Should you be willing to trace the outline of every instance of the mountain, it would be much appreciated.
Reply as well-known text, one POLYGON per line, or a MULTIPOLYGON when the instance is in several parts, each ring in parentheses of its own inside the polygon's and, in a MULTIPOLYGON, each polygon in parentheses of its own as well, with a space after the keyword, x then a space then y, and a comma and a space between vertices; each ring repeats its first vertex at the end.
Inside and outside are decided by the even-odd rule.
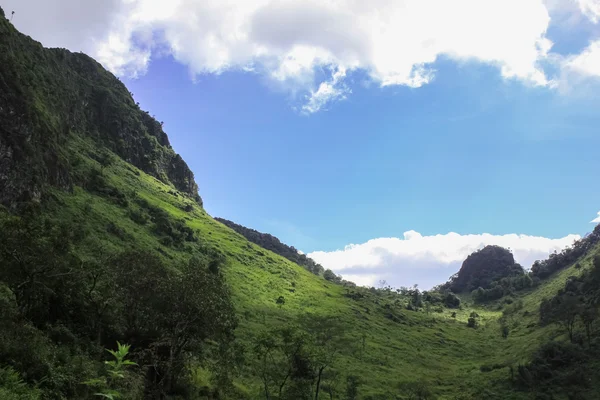
POLYGON ((593 322, 595 277, 600 265, 594 258, 600 250, 597 242, 588 242, 556 261, 538 263, 545 273, 534 286, 516 288, 496 299, 475 302, 469 293, 460 293, 456 301, 451 292, 362 288, 326 280, 285 257, 256 244, 205 213, 191 171, 171 147, 160 123, 139 108, 123 84, 89 57, 60 49, 45 49, 0 17, 0 201, 4 206, 0 211, 0 399, 86 399, 97 393, 125 398, 172 399, 462 399, 599 398, 597 335, 593 322))
MULTIPOLYGON (((140 109, 125 86, 93 59, 83 53, 72 53, 63 49, 44 49, 41 45, 18 32, 2 17, 0 51, 1 74, 0 79, 0 117, 2 121, 0 141, 0 169, 5 172, 0 175, 0 204, 11 206, 20 201, 39 200, 47 184, 68 190, 80 182, 74 172, 67 146, 80 137, 98 149, 109 151, 144 172, 188 195, 201 204, 193 174, 181 157, 174 152, 160 123, 140 109)), ((101 152, 93 157, 102 157, 101 152)))

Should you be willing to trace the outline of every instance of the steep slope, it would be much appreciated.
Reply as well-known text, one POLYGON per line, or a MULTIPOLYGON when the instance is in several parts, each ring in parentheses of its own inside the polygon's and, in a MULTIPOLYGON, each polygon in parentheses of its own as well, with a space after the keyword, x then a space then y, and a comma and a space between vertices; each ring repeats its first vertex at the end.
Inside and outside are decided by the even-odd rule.
POLYGON ((60 49, 44 49, 40 44, 21 34, 4 18, 0 18, 0 118, 0 171, 0 204, 12 206, 18 201, 39 200, 46 183, 69 190, 73 184, 72 169, 64 146, 74 136, 81 135, 92 140, 96 146, 108 149, 133 165, 200 201, 193 175, 183 160, 170 147, 169 141, 160 124, 145 112, 141 111, 124 85, 87 55, 60 49))
MULTIPOLYGON (((518 293, 514 300, 522 300, 522 309, 498 302, 474 306, 465 295, 460 309, 448 309, 428 295, 349 287, 329 282, 281 256, 256 245, 208 215, 202 208, 190 170, 171 148, 160 124, 143 112, 134 103, 124 86, 89 57, 60 50, 47 50, 15 30, 3 17, 0 21, 0 201, 16 210, 32 201, 41 203, 40 216, 58 221, 77 231, 74 253, 87 276, 95 276, 95 272, 123 252, 132 250, 155 257, 172 270, 181 270, 190 258, 217 254, 224 263, 223 269, 239 321, 236 331, 238 348, 230 357, 234 391, 221 392, 221 398, 248 399, 265 398, 256 349, 266 335, 273 337, 275 328, 291 326, 296 331, 310 330, 302 321, 307 314, 339 322, 344 341, 327 365, 326 385, 318 398, 350 398, 346 386, 356 381, 359 399, 399 399, 429 392, 441 399, 528 399, 529 392, 515 390, 509 379, 509 367, 527 362, 540 345, 556 334, 553 326, 539 327, 539 303, 563 287, 569 275, 589 269, 592 255, 599 251, 596 245, 577 260, 584 267, 577 269, 573 266, 556 273, 538 287, 518 293), (508 338, 501 335, 502 313, 510 326, 508 338), (468 326, 469 317, 477 319, 477 329, 468 326)), ((33 336, 37 347, 23 350, 24 354, 45 352, 52 363, 42 381, 22 374, 31 390, 29 398, 37 398, 36 389, 49 398, 75 398, 76 388, 92 364, 103 360, 94 340, 75 334, 60 321, 47 328, 25 324, 27 335, 18 338, 26 345, 33 336)), ((189 382, 196 390, 185 392, 184 398, 207 398, 213 389, 222 389, 215 379, 220 366, 199 355, 188 360, 189 382)), ((16 359, 4 357, 10 349, 0 346, 0 367, 17 365, 16 359)), ((68 274, 60 280, 77 285, 89 284, 68 274)), ((8 386, 6 374, 0 373, 0 395, 8 386)), ((2 305, 12 300, 0 290, 2 305)))
POLYGON ((293 246, 289 246, 283 243, 277 238, 267 233, 263 233, 243 226, 231 221, 217 217, 216 220, 232 229, 243 236, 249 241, 284 257, 293 262, 305 268, 316 275, 322 275, 325 271, 322 266, 304 254, 300 253, 293 246))

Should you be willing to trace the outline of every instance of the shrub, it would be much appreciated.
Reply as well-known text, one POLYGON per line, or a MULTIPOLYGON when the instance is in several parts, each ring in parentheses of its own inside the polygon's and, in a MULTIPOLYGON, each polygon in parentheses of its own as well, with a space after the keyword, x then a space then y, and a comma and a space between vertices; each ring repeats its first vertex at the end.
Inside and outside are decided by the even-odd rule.
POLYGON ((145 225, 149 222, 149 217, 144 211, 140 210, 130 210, 128 214, 130 219, 136 223, 140 225, 145 225))
POLYGON ((420 400, 435 400, 436 398, 429 387, 427 383, 423 381, 418 381, 416 382, 412 382, 402 383, 398 385, 399 394, 405 396, 409 399, 420 400))
POLYGON ((131 361, 126 358, 129 352, 130 345, 123 345, 117 341, 118 349, 115 351, 108 349, 106 350, 113 356, 114 360, 104 361, 107 368, 106 375, 99 378, 88 380, 82 383, 95 389, 95 396, 98 396, 110 399, 115 399, 123 397, 121 391, 119 390, 121 381, 125 378, 126 367, 133 366, 137 366, 137 364, 131 361))
POLYGON ((532 389, 543 388, 551 392, 562 391, 571 386, 588 386, 587 374, 581 368, 582 363, 588 358, 582 348, 579 346, 568 343, 551 341, 541 346, 528 364, 518 366, 517 373, 515 379, 517 385, 525 388, 532 389))
POLYGON ((36 400, 40 398, 40 394, 39 390, 31 388, 22 380, 18 372, 11 367, 2 367, 0 370, 0 398, 4 400, 36 400))
POLYGON ((467 326, 471 328, 477 328, 479 324, 478 321, 479 316, 476 312, 472 311, 468 320, 467 326))
POLYGON ((125 230, 116 225, 116 224, 112 221, 108 223, 106 228, 107 232, 117 237, 122 240, 126 240, 128 236, 128 235, 125 230))
POLYGON ((449 308, 457 308, 459 307, 461 302, 459 298, 456 295, 451 292, 447 292, 447 293, 444 297, 444 305, 449 308))

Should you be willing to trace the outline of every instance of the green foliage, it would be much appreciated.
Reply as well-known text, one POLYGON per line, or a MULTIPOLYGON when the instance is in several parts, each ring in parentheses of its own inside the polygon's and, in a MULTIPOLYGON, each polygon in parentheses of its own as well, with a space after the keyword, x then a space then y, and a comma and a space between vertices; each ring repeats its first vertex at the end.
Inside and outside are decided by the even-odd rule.
POLYGON ((28 386, 22 379, 18 372, 11 367, 2 367, 0 370, 0 397, 4 400, 37 400, 41 398, 39 390, 28 386))
POLYGON ((535 280, 528 274, 518 274, 520 275, 509 277, 504 277, 499 280, 491 282, 490 288, 486 289, 480 287, 471 292, 472 298, 477 302, 482 303, 499 299, 505 296, 508 296, 518 291, 530 288, 535 286, 535 280))
MULTIPOLYGON (((160 393, 173 390, 187 363, 188 353, 201 351, 206 339, 229 342, 236 322, 230 296, 218 267, 219 259, 208 252, 203 258, 193 258, 177 270, 170 270, 157 256, 144 252, 122 252, 98 263, 90 261, 88 266, 72 250, 77 245, 75 229, 41 217, 38 212, 33 211, 20 218, 0 212, 0 279, 4 293, 0 300, 4 303, 0 336, 7 347, 0 346, 0 361, 18 357, 17 367, 31 379, 45 379, 44 385, 50 390, 66 393, 72 383, 52 381, 47 377, 58 369, 51 359, 51 344, 48 339, 72 345, 92 339, 98 344, 108 343, 115 339, 127 341, 140 350, 134 357, 144 365, 154 365, 150 373, 146 373, 146 391, 160 393)), ((122 351, 129 349, 121 346, 116 354, 118 367, 122 351)), ((74 370, 70 379, 78 379, 74 370)))
POLYGON ((456 308, 460 307, 460 302, 461 304, 460 298, 454 294, 450 292, 447 292, 444 297, 443 301, 445 306, 449 308, 456 308))
POLYGON ((432 392, 429 386, 426 382, 422 381, 418 381, 416 382, 411 382, 403 383, 398 386, 399 390, 400 398, 408 400, 435 400, 436 396, 432 392))
POLYGON ((537 260, 532 266, 531 271, 534 277, 545 278, 558 271, 563 269, 576 262, 579 258, 583 256, 597 244, 600 242, 600 225, 597 225, 592 233, 574 242, 572 246, 564 249, 559 253, 552 253, 547 260, 537 260))
MULTIPOLYGON (((453 295, 443 289, 423 292, 415 288, 359 288, 303 258, 293 247, 277 249, 275 238, 249 239, 214 221, 199 205, 192 174, 174 153, 159 123, 138 108, 124 86, 87 56, 60 50, 45 50, 0 20, 0 121, 7 135, 0 135, 0 151, 11 148, 0 178, 0 201, 12 210, 0 213, 0 367, 15 370, 24 381, 22 399, 29 394, 45 398, 87 398, 90 389, 78 384, 103 374, 103 349, 118 342, 132 344, 131 360, 140 366, 124 373, 119 390, 128 398, 210 398, 251 399, 266 391, 264 381, 272 398, 316 398, 338 398, 390 399, 413 394, 398 391, 394 382, 427 382, 427 392, 445 398, 527 399, 530 393, 514 391, 507 379, 505 365, 529 365, 539 344, 567 333, 556 323, 538 325, 541 299, 554 297, 566 282, 584 306, 575 318, 573 342, 586 331, 585 351, 591 356, 576 359, 557 351, 534 367, 536 377, 558 373, 558 382, 578 374, 593 383, 564 386, 587 391, 590 399, 597 398, 596 327, 597 282, 586 278, 597 244, 594 236, 575 246, 578 252, 540 263, 534 274, 526 275, 502 256, 492 258, 502 262, 485 265, 482 274, 464 274, 469 289, 500 287, 507 302, 492 305, 475 303, 468 293, 453 295), (28 213, 25 201, 32 198, 39 206, 35 212, 28 213), (556 356, 572 360, 562 366, 551 362, 556 356), (275 300, 285 293, 285 308, 275 300), (568 267, 573 259, 581 268, 568 267), (503 327, 511 334, 502 338, 503 327)), ((11 398, 15 389, 1 384, 0 398, 11 398)))
POLYGON ((469 328, 477 328, 479 325, 479 315, 475 312, 473 310, 469 316, 468 320, 467 325, 469 328))
POLYGON ((349 375, 346 379, 346 400, 357 400, 358 398, 359 392, 359 388, 361 384, 359 377, 358 377, 354 375, 349 375))
POLYGON ((295 324, 261 332, 254 341, 253 352, 255 356, 254 369, 258 372, 262 382, 261 394, 267 399, 273 398, 286 399, 319 398, 319 394, 325 392, 332 396, 336 393, 339 382, 339 374, 334 368, 343 349, 349 347, 349 340, 345 338, 343 325, 339 319, 312 315, 304 315, 295 324))
POLYGON ((114 360, 105 361, 106 369, 106 376, 85 381, 84 384, 94 388, 95 392, 94 395, 100 397, 106 398, 111 400, 123 398, 123 396, 119 389, 120 387, 119 382, 125 379, 126 367, 133 366, 137 366, 136 362, 131 361, 126 358, 129 352, 130 346, 117 342, 118 349, 116 350, 105 349, 113 356, 114 360))
POLYGON ((324 275, 325 279, 332 281, 341 281, 341 278, 338 277, 330 270, 325 271, 323 267, 310 258, 300 252, 292 246, 289 246, 283 243, 277 238, 267 233, 263 233, 245 227, 228 220, 221 218, 214 218, 218 221, 227 226, 246 238, 247 240, 284 257, 293 262, 303 267, 317 276, 324 275))
POLYGON ((515 379, 517 385, 535 392, 547 392, 551 393, 562 392, 571 392, 573 387, 578 388, 584 388, 588 386, 586 375, 583 369, 583 364, 586 360, 587 356, 579 346, 566 343, 556 342, 550 342, 543 345, 535 354, 530 362, 525 365, 519 365, 515 379))
MULTIPOLYGON (((5 156, 3 166, 11 171, 0 176, 0 186, 7 189, 0 192, 0 204, 15 207, 22 201, 37 200, 52 186, 70 190, 74 182, 83 185, 90 176, 73 170, 78 160, 65 150, 67 145, 78 138, 91 139, 100 150, 89 156, 103 169, 111 168, 117 157, 126 160, 147 173, 168 183, 201 204, 192 173, 181 157, 174 152, 160 124, 137 106, 127 89, 120 81, 91 58, 81 53, 72 53, 64 49, 45 49, 38 43, 20 33, 4 17, 0 19, 0 120, 4 128, 0 140, 0 148, 5 156)), ((103 192, 112 188, 100 185, 93 188, 103 192)), ((115 201, 124 199, 116 193, 115 201)))
POLYGON ((280 307, 284 305, 285 303, 285 298, 284 296, 280 296, 275 300, 276 304, 280 306, 280 307))
POLYGON ((450 280, 444 287, 450 289, 455 293, 464 292, 470 292, 480 287, 487 289, 491 287, 492 283, 506 277, 516 276, 524 274, 523 268, 519 265, 515 263, 512 253, 508 250, 498 246, 492 246, 488 245, 468 256, 457 273, 450 280))

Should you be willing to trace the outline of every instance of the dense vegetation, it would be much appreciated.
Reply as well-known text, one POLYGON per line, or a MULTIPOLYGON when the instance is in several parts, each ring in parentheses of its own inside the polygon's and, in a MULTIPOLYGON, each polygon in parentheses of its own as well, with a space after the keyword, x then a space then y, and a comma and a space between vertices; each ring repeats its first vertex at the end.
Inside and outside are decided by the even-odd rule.
POLYGON ((324 267, 302 253, 292 246, 288 246, 272 235, 267 233, 262 233, 222 218, 214 218, 243 236, 251 242, 282 256, 295 263, 305 268, 309 271, 316 275, 322 276, 327 280, 341 283, 341 279, 329 269, 325 270, 324 267))
MULTIPOLYGON (((564 394, 571 398, 584 398, 591 385, 590 380, 593 374, 587 369, 595 367, 600 354, 599 342, 600 338, 596 324, 599 316, 600 296, 600 255, 595 255, 592 266, 580 275, 570 276, 561 290, 551 298, 543 300, 540 306, 540 324, 545 325, 555 325, 559 334, 565 334, 568 338, 568 342, 555 340, 544 344, 534 355, 533 359, 525 365, 519 365, 516 380, 517 384, 538 394, 538 398, 551 398, 557 394, 564 394)), ((581 269, 581 263, 576 268, 581 269)))
POLYGON ((489 289, 494 281, 498 281, 503 278, 518 275, 524 275, 524 270, 520 265, 516 264, 513 256, 510 251, 499 246, 488 245, 468 256, 457 273, 450 278, 447 287, 456 293, 467 291, 471 291, 478 288, 489 289))
POLYGON ((581 239, 574 242, 573 245, 564 249, 559 253, 554 253, 546 260, 537 261, 532 265, 531 272, 532 275, 539 278, 544 278, 549 276, 555 272, 565 268, 587 253, 597 245, 600 241, 600 224, 592 232, 581 239))
POLYGON ((236 321, 228 290, 223 282, 218 256, 207 253, 203 258, 193 257, 173 271, 156 256, 132 249, 96 258, 86 258, 73 250, 87 234, 81 225, 68 224, 43 217, 38 210, 27 210, 20 218, 4 212, 0 214, 0 286, 2 294, 0 362, 19 372, 29 380, 39 382, 47 395, 80 398, 89 392, 89 388, 78 384, 101 374, 100 364, 91 361, 101 355, 104 347, 111 347, 119 341, 129 343, 134 349, 132 357, 140 367, 133 379, 137 387, 123 388, 131 398, 144 396, 152 398, 185 390, 179 387, 185 379, 183 372, 190 353, 197 359, 205 351, 205 339, 212 339, 224 346, 231 341, 236 321))
MULTIPOLYGON (((82 53, 72 53, 63 49, 44 49, 40 44, 21 34, 4 18, 0 17, 0 146, 0 188, 0 204, 13 207, 20 202, 39 199, 48 184, 69 190, 75 182, 66 145, 76 135, 82 135, 142 170, 186 193, 196 201, 201 202, 193 175, 181 157, 174 152, 159 122, 140 109, 125 86, 93 59, 82 53)), ((93 155, 100 163, 107 152, 99 152, 93 155)))
POLYGON ((0 18, 0 199, 5 208, 0 209, 0 399, 82 399, 95 397, 194 399, 462 399, 599 398, 596 311, 598 229, 557 261, 540 261, 551 272, 542 276, 515 271, 513 259, 501 251, 493 251, 503 262, 474 269, 459 292, 446 287, 423 292, 418 288, 360 288, 322 271, 315 272, 253 242, 205 214, 190 171, 170 147, 159 123, 138 108, 123 85, 88 56, 44 48, 16 31, 5 18, 0 18), (470 290, 495 290, 500 284, 503 298, 473 299, 470 290), (574 304, 575 316, 564 311, 574 304))

